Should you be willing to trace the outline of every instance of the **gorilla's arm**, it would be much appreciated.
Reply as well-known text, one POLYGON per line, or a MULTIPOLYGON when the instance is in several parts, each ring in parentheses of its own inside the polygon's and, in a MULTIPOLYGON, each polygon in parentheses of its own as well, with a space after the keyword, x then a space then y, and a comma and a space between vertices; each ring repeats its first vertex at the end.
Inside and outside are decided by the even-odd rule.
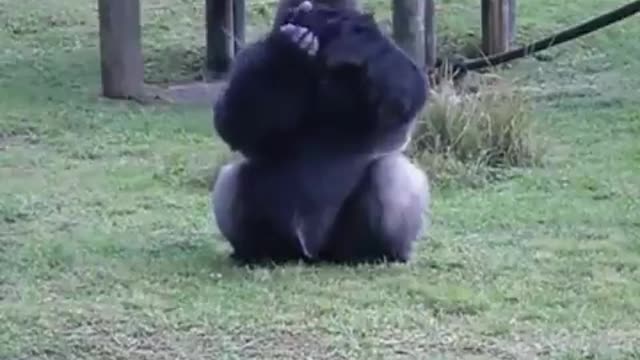
POLYGON ((368 85, 368 93, 366 97, 368 101, 378 125, 383 129, 406 124, 412 121, 424 105, 427 99, 428 84, 426 76, 410 58, 388 40, 385 38, 380 42, 381 51, 378 55, 366 60, 366 73, 365 81, 368 85))
POLYGON ((352 67, 360 73, 360 88, 363 93, 366 104, 369 108, 371 117, 374 121, 377 129, 383 131, 410 123, 427 101, 429 83, 426 76, 410 57, 381 32, 371 15, 355 14, 343 21, 345 30, 339 35, 332 39, 324 50, 325 62, 330 70, 352 67))
POLYGON ((295 129, 307 108, 314 84, 311 58, 309 53, 292 37, 296 34, 281 30, 275 30, 266 38, 251 45, 240 52, 234 63, 227 87, 214 106, 214 126, 221 138, 234 150, 239 150, 246 153, 259 153, 279 143, 280 137, 295 129))

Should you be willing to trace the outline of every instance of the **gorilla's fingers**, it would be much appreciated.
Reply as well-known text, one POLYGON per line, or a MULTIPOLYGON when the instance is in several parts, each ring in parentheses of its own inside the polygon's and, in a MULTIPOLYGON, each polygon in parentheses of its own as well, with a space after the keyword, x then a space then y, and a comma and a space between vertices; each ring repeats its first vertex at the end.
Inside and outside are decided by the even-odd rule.
POLYGON ((304 38, 302 43, 301 44, 301 45, 306 52, 311 56, 315 56, 317 54, 319 47, 319 43, 317 37, 312 33, 309 34, 309 35, 304 38))
POLYGON ((304 27, 296 26, 293 37, 293 41, 299 44, 301 44, 305 36, 306 36, 310 33, 309 29, 308 29, 304 27))
POLYGON ((283 24, 280 28, 280 31, 290 36, 296 31, 296 26, 292 24, 288 23, 284 25, 283 24))
POLYGON ((317 37, 311 31, 307 31, 302 39, 299 43, 300 48, 304 50, 311 56, 315 56, 317 53, 319 49, 319 42, 317 37))
POLYGON ((297 43, 304 33, 305 32, 305 28, 292 24, 288 23, 280 27, 280 31, 284 33, 293 41, 297 43))
POLYGON ((308 55, 313 57, 317 54, 319 47, 319 43, 317 38, 313 32, 308 28, 290 23, 280 26, 280 30, 290 41, 294 42, 299 49, 304 51, 308 55))
POLYGON ((300 41, 299 43, 301 48, 307 51, 308 52, 310 52, 312 46, 314 41, 315 37, 309 30, 300 41))
POLYGON ((313 8, 313 6, 311 2, 307 0, 305 1, 303 1, 297 8, 298 11, 303 11, 307 12, 312 10, 313 8))
POLYGON ((313 40, 311 44, 311 46, 308 50, 308 51, 311 56, 315 56, 317 53, 319 49, 319 43, 317 37, 313 36, 313 40))
POLYGON ((311 32, 308 28, 295 25, 289 23, 281 26, 280 31, 287 35, 291 41, 293 41, 300 49, 304 51, 311 56, 315 56, 318 50, 319 46, 317 37, 311 32))

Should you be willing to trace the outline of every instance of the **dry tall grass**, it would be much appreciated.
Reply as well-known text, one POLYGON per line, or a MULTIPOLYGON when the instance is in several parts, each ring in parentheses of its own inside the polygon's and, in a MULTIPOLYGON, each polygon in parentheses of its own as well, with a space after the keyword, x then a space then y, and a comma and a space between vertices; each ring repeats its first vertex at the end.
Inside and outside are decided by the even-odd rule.
POLYGON ((527 97, 510 83, 498 78, 484 76, 476 78, 475 91, 461 90, 459 86, 455 86, 452 77, 448 76, 431 89, 430 99, 416 129, 410 155, 426 167, 436 179, 459 177, 470 179, 485 175, 499 169, 540 165, 544 154, 544 146, 536 130, 530 103, 527 97))

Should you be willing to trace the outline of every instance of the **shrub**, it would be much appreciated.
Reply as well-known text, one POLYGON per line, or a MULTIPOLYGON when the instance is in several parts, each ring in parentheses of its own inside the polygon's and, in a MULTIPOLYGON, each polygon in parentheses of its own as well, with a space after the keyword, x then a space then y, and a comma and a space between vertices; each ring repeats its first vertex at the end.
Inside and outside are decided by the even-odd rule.
POLYGON ((535 128, 529 101, 523 93, 517 91, 508 83, 494 76, 477 76, 476 83, 463 89, 455 85, 450 76, 446 76, 443 80, 431 90, 431 97, 418 123, 410 151, 410 155, 427 168, 435 179, 458 178, 475 181, 478 177, 485 178, 500 169, 532 166, 541 164, 543 155, 543 147, 535 128))

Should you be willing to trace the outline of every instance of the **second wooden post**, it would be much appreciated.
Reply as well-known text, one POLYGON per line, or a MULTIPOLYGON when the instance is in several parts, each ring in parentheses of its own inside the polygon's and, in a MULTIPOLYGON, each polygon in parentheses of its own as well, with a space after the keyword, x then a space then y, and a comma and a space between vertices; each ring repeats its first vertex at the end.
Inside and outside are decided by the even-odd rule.
POLYGON ((425 66, 425 30, 424 26, 425 6, 425 0, 393 0, 393 34, 395 41, 407 54, 413 58, 415 62, 421 66, 425 66))
POLYGON ((515 26, 515 14, 511 8, 514 4, 514 0, 482 0, 482 44, 483 50, 486 55, 491 55, 507 51, 513 41, 513 37, 511 33, 515 26))
POLYGON ((213 80, 221 77, 229 71, 233 57, 235 48, 234 39, 234 29, 233 0, 206 0, 206 51, 205 76, 207 80, 213 80))
POLYGON ((123 99, 136 98, 143 95, 144 75, 144 65, 141 42, 140 15, 140 4, 138 0, 99 0, 98 4, 102 83, 103 95, 108 98, 123 99))

